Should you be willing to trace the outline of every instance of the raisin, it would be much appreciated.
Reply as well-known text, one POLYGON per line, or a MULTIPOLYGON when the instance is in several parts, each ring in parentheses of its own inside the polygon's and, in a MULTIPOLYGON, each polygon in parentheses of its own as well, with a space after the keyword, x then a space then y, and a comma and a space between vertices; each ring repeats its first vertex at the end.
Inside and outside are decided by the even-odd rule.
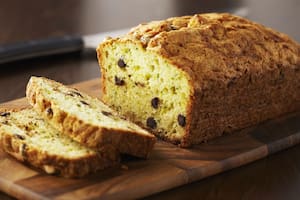
POLYGON ((172 23, 169 27, 170 30, 178 30, 179 28, 179 27, 173 24, 172 23))
POLYGON ((21 149, 21 154, 24 159, 27 159, 27 152, 26 154, 27 150, 27 145, 26 144, 22 144, 21 149))
POLYGON ((156 97, 151 100, 151 104, 153 108, 157 109, 159 105, 159 99, 160 98, 156 97))
POLYGON ((120 78, 119 79, 116 75, 115 77, 115 84, 121 86, 125 85, 125 81, 120 78))
POLYGON ((21 140, 24 140, 25 138, 26 137, 18 134, 14 134, 15 137, 21 140))
POLYGON ((5 125, 9 125, 8 121, 2 121, 4 122, 0 122, 5 125))
POLYGON ((72 91, 68 94, 71 96, 74 96, 72 94, 76 95, 82 98, 83 98, 82 94, 80 92, 76 91, 72 91))
POLYGON ((30 127, 25 125, 25 129, 26 131, 30 131, 32 129, 30 127))
POLYGON ((85 105, 89 105, 87 106, 91 105, 86 102, 82 100, 80 100, 81 103, 85 105))
POLYGON ((48 116, 51 117, 53 116, 53 111, 49 106, 49 109, 48 107, 46 111, 48 116))
POLYGON ((145 87, 145 84, 140 82, 136 82, 134 83, 136 86, 145 87))
POLYGON ((157 127, 157 123, 153 117, 149 117, 146 122, 146 125, 151 128, 154 129, 157 127))
POLYGON ((125 68, 126 66, 126 64, 122 58, 120 58, 117 63, 120 68, 125 68))
POLYGON ((177 118, 178 124, 183 127, 186 125, 186 117, 180 114, 179 114, 177 118))
POLYGON ((67 93, 66 95, 74 97, 74 94, 72 93, 67 93))
POLYGON ((10 112, 0 112, 0 116, 5 117, 9 116, 10 114, 10 112))
POLYGON ((112 113, 105 111, 101 111, 102 114, 106 116, 111 116, 112 114, 112 113))

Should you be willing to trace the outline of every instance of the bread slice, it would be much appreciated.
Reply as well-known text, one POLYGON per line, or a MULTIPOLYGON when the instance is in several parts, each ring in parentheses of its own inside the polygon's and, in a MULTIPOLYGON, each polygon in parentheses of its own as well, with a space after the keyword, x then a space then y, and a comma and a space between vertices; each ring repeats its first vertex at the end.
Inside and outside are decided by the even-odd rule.
POLYGON ((41 77, 31 77, 27 86, 26 95, 30 103, 38 113, 42 116, 54 127, 78 142, 92 148, 101 149, 103 145, 114 145, 121 153, 146 158, 149 154, 153 147, 155 142, 155 136, 133 123, 119 117, 116 112, 104 104, 96 98, 93 98, 88 95, 73 88, 67 87, 60 83, 41 77))
POLYGON ((90 148, 84 146, 73 140, 67 136, 62 134, 46 122, 32 109, 23 109, 25 110, 10 112, 0 112, 0 145, 2 149, 20 161, 24 162, 41 169, 50 174, 56 174, 65 177, 73 178, 82 177, 88 174, 96 171, 102 169, 116 165, 119 161, 119 153, 113 146, 109 145, 103 146, 96 151, 90 148))
POLYGON ((101 70, 102 101, 130 119, 162 138, 173 143, 179 143, 181 147, 186 147, 250 126, 286 113, 300 110, 300 45, 285 35, 243 18, 225 13, 208 13, 189 16, 175 17, 164 20, 140 24, 125 35, 117 38, 110 38, 101 43, 97 49, 99 63, 101 70))

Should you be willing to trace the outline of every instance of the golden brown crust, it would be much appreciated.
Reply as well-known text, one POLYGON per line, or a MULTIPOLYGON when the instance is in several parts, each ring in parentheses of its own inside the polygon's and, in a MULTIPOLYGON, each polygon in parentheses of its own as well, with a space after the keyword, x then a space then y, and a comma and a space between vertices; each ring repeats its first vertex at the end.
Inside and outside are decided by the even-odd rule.
MULTIPOLYGON (((300 45, 286 35, 246 19, 225 13, 211 13, 209 14, 198 14, 191 16, 176 17, 161 21, 156 21, 139 25, 131 30, 128 34, 123 37, 108 40, 99 46, 98 51, 99 62, 101 66, 101 48, 116 42, 130 42, 142 45, 145 49, 156 53, 171 63, 178 69, 185 71, 190 77, 189 83, 192 89, 192 94, 188 108, 187 125, 187 130, 180 146, 186 147, 244 127, 256 124, 267 119, 273 118, 288 112, 292 112, 300 109, 300 45)), ((102 81, 102 90, 105 96, 105 86, 102 81)))
POLYGON ((14 157, 18 160, 41 170, 49 174, 53 174, 69 178, 79 178, 85 176, 89 174, 108 167, 117 166, 119 162, 119 158, 118 154, 114 148, 107 146, 99 149, 97 153, 88 153, 83 156, 76 156, 75 158, 69 157, 64 156, 62 151, 62 156, 51 152, 51 150, 47 151, 42 150, 30 144, 25 137, 12 132, 8 128, 2 127, 3 123, 8 126, 15 123, 8 118, 0 122, 0 143, 1 148, 6 152, 14 157))
POLYGON ((135 42, 139 41, 144 44, 147 50, 158 52, 160 55, 186 71, 191 76, 196 91, 208 88, 212 84, 211 80, 223 79, 224 83, 228 83, 232 77, 236 77, 242 75, 240 67, 251 66, 251 71, 255 72, 263 70, 267 70, 270 66, 278 65, 289 66, 295 66, 300 64, 300 46, 286 35, 282 34, 258 24, 242 18, 228 14, 212 14, 200 14, 192 16, 177 17, 157 22, 152 22, 140 25, 132 29, 130 33, 122 39, 129 39, 135 42))
POLYGON ((129 154, 135 156, 140 157, 147 158, 152 150, 156 140, 154 136, 149 134, 149 135, 137 133, 135 130, 125 130, 116 128, 112 129, 108 129, 104 127, 98 125, 94 125, 88 122, 79 119, 74 115, 67 113, 60 108, 59 105, 55 105, 50 101, 46 99, 42 93, 43 88, 39 87, 34 81, 30 81, 27 86, 27 92, 26 94, 27 98, 33 107, 51 124, 59 130, 65 134, 69 135, 73 139, 78 142, 91 148, 100 149, 104 146, 111 146, 116 148, 121 153, 129 154), (49 115, 47 111, 51 108, 53 114, 49 115))
POLYGON ((14 157, 18 160, 42 170, 49 174, 57 175, 68 178, 79 178, 95 172, 99 170, 114 166, 117 166, 118 162, 115 159, 114 161, 109 158, 104 158, 107 152, 103 153, 103 152, 96 156, 93 155, 78 159, 68 159, 58 156, 52 155, 42 152, 38 149, 32 148, 11 135, 6 135, 6 133, 0 133, 4 135, 0 140, 3 150, 14 157))

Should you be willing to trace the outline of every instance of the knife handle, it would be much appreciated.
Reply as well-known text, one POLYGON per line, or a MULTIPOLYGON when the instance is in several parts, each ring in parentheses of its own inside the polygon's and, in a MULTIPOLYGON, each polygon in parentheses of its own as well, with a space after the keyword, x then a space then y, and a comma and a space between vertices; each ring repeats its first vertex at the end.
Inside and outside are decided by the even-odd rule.
POLYGON ((78 52, 82 50, 84 45, 82 38, 79 36, 65 36, 61 37, 51 38, 39 40, 33 40, 29 41, 10 44, 4 45, 0 45, 0 64, 19 60, 39 57, 60 54, 75 52, 78 52))

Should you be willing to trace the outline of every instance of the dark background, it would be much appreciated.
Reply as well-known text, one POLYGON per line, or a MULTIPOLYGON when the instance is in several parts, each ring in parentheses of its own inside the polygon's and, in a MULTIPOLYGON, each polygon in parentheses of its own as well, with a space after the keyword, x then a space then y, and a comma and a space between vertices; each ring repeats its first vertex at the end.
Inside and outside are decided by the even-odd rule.
MULTIPOLYGON (((241 15, 287 34, 299 42, 300 38, 299 20, 300 4, 299 0, 206 0, 97 0, 30 0, 24 1, 14 0, 4 1, 0 2, 0 45, 20 41, 45 38, 70 34, 89 34, 131 27, 143 22, 162 19, 169 17, 206 12, 229 12, 241 15)), ((300 193, 300 146, 299 145, 248 165, 184 186, 149 197, 149 199, 199 199, 299 199, 300 193)), ((50 57, 5 64, 0 65, 0 103, 24 96, 26 83, 31 75, 45 76, 67 84, 99 77, 100 73, 94 51, 50 57)), ((0 199, 11 198, 1 194, 0 199)))
POLYGON ((0 1, 0 25, 1 29, 0 38, 1 43, 40 38, 75 33, 84 34, 88 34, 118 29, 131 27, 143 22, 162 19, 173 16, 187 15, 205 12, 229 12, 233 13, 242 8, 247 10, 247 18, 254 20, 288 34, 299 41, 300 39, 299 20, 300 0, 215 0, 146 0, 128 0, 124 1, 116 0, 46 0, 43 1, 35 0, 20 1, 16 0, 0 1))

